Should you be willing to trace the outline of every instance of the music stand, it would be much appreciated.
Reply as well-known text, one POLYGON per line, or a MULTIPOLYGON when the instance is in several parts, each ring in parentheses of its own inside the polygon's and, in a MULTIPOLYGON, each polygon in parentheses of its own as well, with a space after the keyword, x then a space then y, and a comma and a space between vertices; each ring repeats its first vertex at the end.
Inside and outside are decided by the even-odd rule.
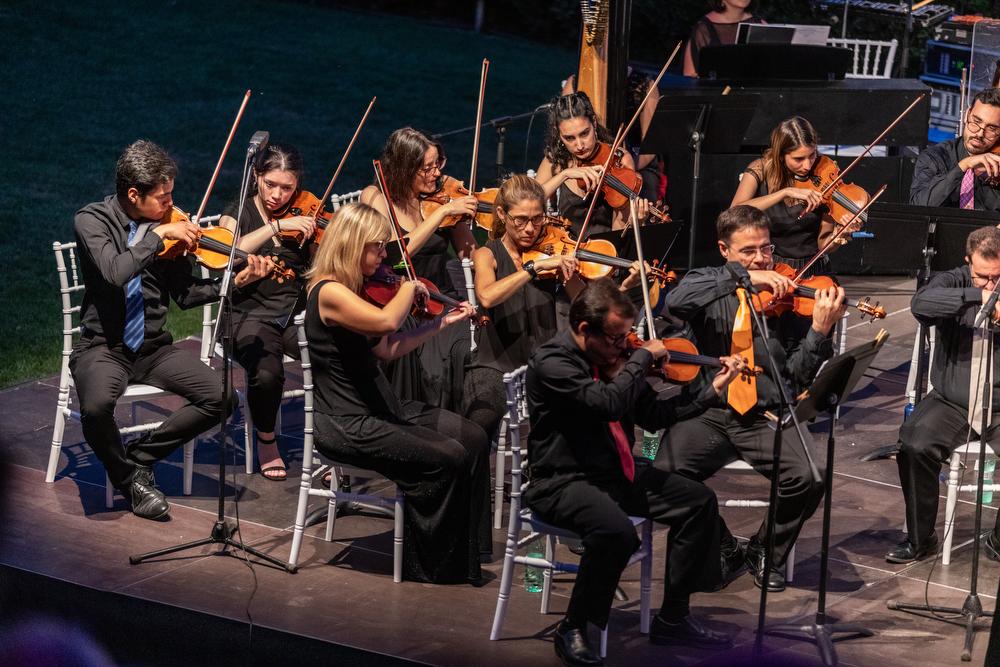
POLYGON ((814 418, 821 412, 828 412, 827 460, 824 481, 825 488, 820 567, 820 580, 815 621, 810 624, 777 624, 764 629, 766 634, 812 639, 816 644, 824 665, 837 665, 836 653, 833 643, 837 634, 848 635, 840 639, 873 635, 872 630, 858 624, 828 623, 825 610, 828 573, 828 562, 831 518, 833 473, 835 446, 834 426, 836 421, 835 414, 838 407, 850 394, 888 337, 883 331, 874 340, 855 347, 827 361, 794 409, 800 423, 814 418))
POLYGON ((741 93, 728 95, 716 95, 661 97, 656 110, 642 142, 641 152, 645 154, 669 154, 675 146, 686 145, 694 152, 691 191, 691 211, 689 219, 688 258, 688 269, 695 267, 694 257, 698 220, 698 200, 702 152, 717 153, 739 153, 745 134, 755 114, 760 101, 760 95, 755 93, 741 93))
POLYGON ((846 48, 800 44, 753 43, 703 47, 699 52, 697 67, 699 77, 704 79, 737 81, 744 85, 749 81, 772 80, 817 80, 822 81, 843 80, 851 65, 853 54, 852 50, 846 48))

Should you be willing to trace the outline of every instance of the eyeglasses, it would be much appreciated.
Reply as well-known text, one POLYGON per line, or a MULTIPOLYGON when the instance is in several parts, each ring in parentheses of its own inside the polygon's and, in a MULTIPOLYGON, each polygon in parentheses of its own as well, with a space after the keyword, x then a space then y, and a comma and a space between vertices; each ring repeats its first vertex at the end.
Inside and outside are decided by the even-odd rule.
POLYGON ((380 240, 378 241, 374 241, 368 242, 372 245, 376 247, 375 248, 378 252, 382 252, 386 247, 390 240, 380 240))
POLYGON ((769 244, 759 247, 745 248, 735 251, 742 257, 748 259, 752 259, 759 253, 765 257, 770 257, 773 253, 775 249, 775 244, 769 244))
POLYGON ((996 139, 1000 134, 1000 126, 988 124, 985 124, 970 114, 967 120, 968 128, 974 133, 983 132, 985 136, 992 139, 996 139))
POLYGON ((544 215, 531 216, 533 217, 519 216, 513 217, 503 216, 509 221, 518 229, 524 229, 529 223, 538 229, 547 217, 544 215))
POLYGON ((447 162, 447 157, 442 157, 432 164, 422 166, 418 170, 419 174, 428 175, 437 170, 442 172, 447 162))
POLYGON ((613 336, 603 331, 599 331, 600 335, 604 337, 608 344, 613 347, 621 347, 630 332, 621 333, 613 336))

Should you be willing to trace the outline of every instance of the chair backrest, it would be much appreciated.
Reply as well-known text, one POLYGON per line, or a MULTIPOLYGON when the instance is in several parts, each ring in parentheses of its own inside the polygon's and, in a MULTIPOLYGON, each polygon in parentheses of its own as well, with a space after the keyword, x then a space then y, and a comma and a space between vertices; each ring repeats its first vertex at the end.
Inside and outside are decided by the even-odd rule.
POLYGON ((62 352, 64 368, 68 368, 68 360, 74 344, 74 337, 80 333, 82 327, 79 323, 82 296, 85 288, 79 273, 76 252, 77 246, 76 242, 63 243, 59 242, 53 242, 53 247, 59 284, 62 319, 62 335, 63 341, 62 352))
POLYGON ((826 41, 829 46, 848 48, 853 50, 852 71, 845 74, 847 78, 878 79, 890 79, 898 43, 896 39, 886 41, 831 37, 826 41))
POLYGON ((526 375, 527 365, 510 372, 504 374, 503 379, 506 395, 509 448, 511 455, 511 502, 519 501, 521 489, 522 467, 522 438, 527 432, 529 417, 526 389, 526 375))
POLYGON ((304 451, 311 454, 313 439, 313 387, 310 358, 305 327, 305 311, 295 316, 294 321, 297 327, 297 336, 302 374, 304 413, 304 451))
MULTIPOLYGON (((466 299, 474 308, 478 305, 476 298, 473 273, 473 264, 471 258, 462 258, 461 263, 465 283, 466 299)), ((476 327, 474 323, 470 322, 470 352, 474 352, 477 346, 475 337, 476 327)))
POLYGON ((358 190, 356 191, 350 192, 343 194, 333 194, 330 198, 331 209, 335 211, 344 205, 360 201, 362 190, 358 190))

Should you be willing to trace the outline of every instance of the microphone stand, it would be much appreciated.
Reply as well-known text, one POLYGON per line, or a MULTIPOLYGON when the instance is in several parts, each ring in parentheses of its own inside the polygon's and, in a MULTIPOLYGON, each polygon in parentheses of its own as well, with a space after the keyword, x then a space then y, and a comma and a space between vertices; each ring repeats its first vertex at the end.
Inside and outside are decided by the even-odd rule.
POLYGON ((222 355, 222 387, 224 404, 220 419, 218 487, 218 498, 217 515, 210 535, 206 538, 128 557, 131 564, 138 564, 146 560, 210 544, 220 544, 224 547, 221 553, 240 558, 252 555, 292 573, 296 571, 288 563, 243 543, 242 538, 234 539, 239 533, 239 525, 228 522, 225 515, 225 498, 226 448, 229 430, 228 425, 230 415, 232 334, 231 291, 235 253, 241 233, 241 220, 246 203, 252 160, 255 153, 252 147, 248 152, 241 181, 240 198, 229 259, 220 284, 220 300, 216 330, 210 349, 214 349, 215 342, 221 331, 222 355), (228 550, 229 546, 242 552, 244 556, 228 550))
POLYGON ((951 623, 957 623, 950 618, 941 618, 938 614, 960 615, 966 632, 960 659, 965 662, 971 661, 972 645, 974 640, 977 620, 982 617, 994 618, 994 612, 984 610, 977 591, 982 523, 983 494, 984 482, 982 472, 984 468, 987 446, 987 436, 992 408, 993 355, 997 326, 992 317, 1000 292, 1000 282, 998 282, 987 301, 978 314, 975 328, 983 327, 984 335, 980 352, 981 366, 987 368, 982 388, 983 406, 980 423, 980 444, 978 463, 972 557, 969 592, 961 608, 949 607, 938 605, 905 603, 894 600, 887 601, 887 608, 951 623))
POLYGON ((773 562, 774 528, 778 499, 778 487, 785 415, 789 414, 791 422, 794 426, 812 477, 815 482, 820 483, 824 480, 819 473, 802 433, 801 426, 794 412, 779 370, 769 347, 769 333, 765 318, 752 306, 752 296, 760 297, 744 269, 736 280, 749 294, 751 320, 754 325, 750 335, 753 341, 753 331, 761 333, 768 367, 772 378, 778 388, 779 402, 774 438, 768 509, 766 521, 765 554, 762 571, 763 579, 760 591, 757 630, 753 649, 754 664, 760 664, 765 628, 768 581, 773 562))

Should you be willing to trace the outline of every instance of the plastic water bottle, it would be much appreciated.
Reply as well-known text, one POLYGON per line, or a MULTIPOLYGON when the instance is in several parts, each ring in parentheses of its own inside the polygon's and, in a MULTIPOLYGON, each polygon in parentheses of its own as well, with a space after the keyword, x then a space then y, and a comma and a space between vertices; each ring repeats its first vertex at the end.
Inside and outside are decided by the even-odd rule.
MULTIPOLYGON (((982 474, 984 487, 992 484, 996 465, 996 456, 990 451, 986 452, 982 474)), ((982 502, 989 505, 992 501, 993 491, 984 488, 982 495, 982 502)))
MULTIPOLYGON (((542 590, 542 580, 543 574, 540 568, 529 566, 525 566, 524 571, 524 583, 525 591, 529 593, 540 593, 542 590)), ((544 557, 543 545, 541 537, 537 537, 526 546, 526 555, 529 557, 540 558, 544 557)))
POLYGON ((641 453, 642 457, 651 460, 655 460, 659 448, 660 440, 659 433, 655 432, 651 432, 643 430, 642 446, 641 453))

